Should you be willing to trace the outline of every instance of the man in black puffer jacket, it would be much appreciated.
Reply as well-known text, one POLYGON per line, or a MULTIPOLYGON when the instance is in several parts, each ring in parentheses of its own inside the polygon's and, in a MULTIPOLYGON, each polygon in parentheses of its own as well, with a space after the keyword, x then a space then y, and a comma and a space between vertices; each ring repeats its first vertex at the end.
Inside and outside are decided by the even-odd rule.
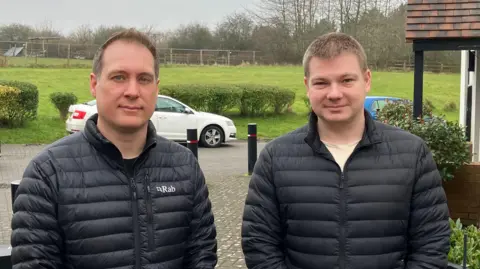
POLYGON ((158 91, 158 66, 155 48, 145 35, 134 30, 127 30, 117 34, 104 44, 94 62, 94 70, 91 76, 92 94, 96 97, 98 113, 88 119, 84 131, 66 137, 50 145, 29 163, 17 192, 13 207, 14 213, 12 224, 12 262, 15 269, 58 269, 62 268, 83 269, 118 268, 124 269, 157 268, 182 269, 213 269, 217 261, 216 229, 204 176, 193 153, 184 147, 157 135, 150 118, 155 108, 158 91))
POLYGON ((441 179, 432 155, 423 140, 405 131, 373 120, 364 107, 365 94, 370 90, 371 74, 366 65, 366 56, 360 44, 350 36, 340 33, 332 33, 317 38, 308 48, 304 58, 305 83, 312 110, 308 124, 267 144, 262 151, 254 168, 245 205, 242 229, 242 245, 247 266, 251 269, 401 269, 434 269, 446 268, 450 234, 448 209, 441 179))

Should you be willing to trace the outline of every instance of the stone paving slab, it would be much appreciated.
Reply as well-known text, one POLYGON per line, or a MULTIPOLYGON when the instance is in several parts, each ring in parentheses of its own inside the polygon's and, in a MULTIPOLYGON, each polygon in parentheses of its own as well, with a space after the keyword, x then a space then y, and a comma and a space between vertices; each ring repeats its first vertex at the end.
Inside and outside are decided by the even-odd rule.
MULTIPOLYGON (((239 141, 215 149, 199 148, 198 155, 200 165, 205 174, 210 193, 217 231, 218 247, 218 269, 246 268, 244 262, 241 246, 241 222, 246 194, 248 189, 249 177, 246 175, 248 171, 247 142, 239 141)), ((9 244, 11 231, 11 201, 10 182, 21 178, 23 171, 32 157, 36 155, 44 146, 38 145, 2 145, 2 150, 0 158, 0 244, 9 244)), ((261 151, 266 144, 259 141, 257 153, 261 151)))

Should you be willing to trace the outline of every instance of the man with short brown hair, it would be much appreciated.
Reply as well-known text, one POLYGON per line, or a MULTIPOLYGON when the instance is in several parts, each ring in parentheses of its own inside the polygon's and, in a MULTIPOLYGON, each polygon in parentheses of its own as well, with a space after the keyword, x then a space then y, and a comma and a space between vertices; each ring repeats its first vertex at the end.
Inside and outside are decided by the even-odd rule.
POLYGON ((242 228, 242 245, 247 267, 253 269, 283 269, 292 268, 313 269, 324 268, 355 269, 446 268, 450 234, 448 209, 440 175, 428 147, 422 139, 398 128, 374 121, 364 107, 364 100, 371 87, 371 75, 363 48, 354 38, 342 33, 332 33, 317 37, 307 49, 304 59, 304 82, 312 110, 308 124, 270 142, 262 151, 254 168, 245 204, 242 228))
POLYGON ((47 147, 29 163, 17 192, 13 207, 14 215, 12 221, 12 262, 15 269, 32 268, 73 268, 77 269, 126 268, 214 269, 217 261, 216 252, 217 248, 216 231, 208 190, 204 176, 194 155, 189 149, 157 135, 150 118, 155 109, 158 92, 158 65, 155 47, 143 33, 130 29, 114 35, 100 49, 95 58, 90 79, 91 94, 96 98, 98 113, 88 119, 84 130, 59 140, 47 147))

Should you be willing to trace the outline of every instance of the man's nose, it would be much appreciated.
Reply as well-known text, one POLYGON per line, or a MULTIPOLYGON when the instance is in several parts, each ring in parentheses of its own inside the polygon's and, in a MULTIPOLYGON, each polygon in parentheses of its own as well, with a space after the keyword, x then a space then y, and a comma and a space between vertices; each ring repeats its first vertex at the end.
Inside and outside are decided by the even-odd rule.
POLYGON ((125 92, 125 95, 129 97, 138 97, 140 89, 139 84, 137 81, 137 80, 134 79, 129 81, 127 88, 125 92))
POLYGON ((328 92, 327 97, 329 99, 338 99, 342 97, 342 93, 340 87, 337 83, 332 83, 328 92))

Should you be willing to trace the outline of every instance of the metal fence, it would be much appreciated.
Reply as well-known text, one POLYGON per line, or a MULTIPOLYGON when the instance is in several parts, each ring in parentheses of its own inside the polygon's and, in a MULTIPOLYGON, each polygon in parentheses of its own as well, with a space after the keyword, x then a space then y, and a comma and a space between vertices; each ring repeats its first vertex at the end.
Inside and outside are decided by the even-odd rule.
MULTIPOLYGON (((89 65, 100 45, 83 44, 73 44, 51 43, 40 41, 31 42, 20 42, 0 41, 0 65, 8 66, 41 65, 54 66, 61 65, 70 66, 89 65)), ((164 48, 158 47, 157 54, 160 64, 210 65, 229 65, 252 64, 266 64, 266 59, 257 51, 222 50, 210 49, 188 49, 164 48)))
MULTIPOLYGON (((100 45, 50 43, 40 40, 31 42, 12 42, 0 41, 0 66, 63 67, 90 67, 94 56, 100 45)), ((227 66, 244 65, 270 65, 275 64, 274 60, 258 51, 219 50, 211 49, 183 49, 158 47, 157 50, 157 56, 160 64, 187 65, 223 65, 227 66)), ((397 60, 378 66, 372 62, 368 65, 374 70, 378 70, 408 72, 413 71, 414 65, 412 61, 397 60)), ((448 64, 426 60, 424 67, 425 72, 444 73, 456 73, 460 72, 460 65, 448 64)))

